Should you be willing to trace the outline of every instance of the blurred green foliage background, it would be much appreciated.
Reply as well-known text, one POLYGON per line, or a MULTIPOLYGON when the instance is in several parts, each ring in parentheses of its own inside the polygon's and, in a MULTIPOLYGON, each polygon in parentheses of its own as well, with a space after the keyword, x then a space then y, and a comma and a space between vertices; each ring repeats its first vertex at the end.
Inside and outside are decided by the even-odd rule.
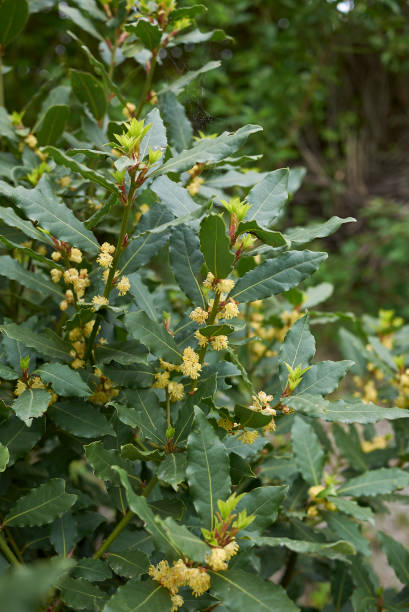
MULTIPOLYGON (((264 171, 287 165, 303 165, 308 170, 303 185, 289 207, 291 218, 282 219, 283 226, 325 220, 331 215, 354 216, 359 222, 346 225, 325 244, 332 255, 313 280, 334 282, 335 288, 330 307, 374 314, 381 308, 394 308, 397 314, 409 317, 409 147, 408 128, 409 88, 409 1, 403 0, 207 0, 208 11, 202 18, 203 28, 223 28, 232 39, 196 47, 188 44, 171 48, 162 59, 161 72, 162 79, 196 68, 211 60, 221 60, 221 68, 202 75, 188 88, 184 101, 195 129, 211 133, 237 128, 246 123, 260 123, 265 131, 250 139, 246 150, 264 154, 254 165, 264 171)), ((34 125, 46 90, 65 83, 68 66, 80 68, 88 66, 58 15, 66 5, 91 12, 98 4, 97 0, 30 0, 31 14, 24 33, 8 48, 4 63, 14 68, 5 74, 6 102, 11 99, 15 107, 7 109, 21 111, 29 95, 24 123, 34 125)), ((118 73, 128 86, 130 102, 136 98, 142 86, 142 70, 131 69, 118 52, 118 73)), ((104 44, 82 30, 81 36, 91 49, 104 44)), ((193 2, 179 1, 179 5, 189 5, 193 2)))

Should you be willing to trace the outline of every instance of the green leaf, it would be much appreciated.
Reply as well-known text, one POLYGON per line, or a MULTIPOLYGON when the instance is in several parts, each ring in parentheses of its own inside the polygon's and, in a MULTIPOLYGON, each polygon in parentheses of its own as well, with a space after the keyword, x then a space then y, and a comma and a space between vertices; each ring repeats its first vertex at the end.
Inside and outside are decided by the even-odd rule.
POLYGON ((49 403, 51 399, 50 393, 44 389, 26 389, 20 396, 13 401, 12 408, 18 418, 22 420, 27 426, 31 425, 33 418, 37 418, 46 412, 49 403))
POLYGON ((28 16, 28 4, 26 0, 3 0, 0 4, 0 45, 6 47, 12 40, 16 38, 23 29, 26 23, 28 16))
MULTIPOLYGON (((189 71, 185 73, 179 78, 169 84, 159 91, 159 96, 171 92, 177 96, 185 90, 186 86, 192 82, 199 75, 215 69, 221 66, 221 61, 210 61, 202 66, 198 69, 189 71)), ((172 11, 171 18, 179 11, 190 10, 188 9, 176 9, 176 11, 172 11)))
MULTIPOLYGON (((23 246, 20 244, 11 240, 6 236, 0 234, 0 241, 8 250, 17 251, 20 256, 19 260, 20 262, 22 257, 27 256, 28 259, 32 259, 41 262, 50 268, 56 268, 60 266, 54 262, 50 259, 38 252, 27 246, 23 246)), ((58 291, 58 287, 54 286, 53 292, 58 291)), ((7 233, 7 229, 3 227, 3 233, 7 233)), ((38 275, 38 268, 36 272, 38 275)))
POLYGON ((168 208, 171 213, 177 217, 179 217, 193 212, 199 209, 198 206, 191 197, 188 191, 184 187, 165 176, 161 176, 152 183, 151 187, 152 191, 158 196, 162 205, 168 208))
POLYGON ((73 547, 75 543, 78 534, 77 527, 77 523, 71 512, 66 512, 52 524, 50 534, 50 540, 57 554, 61 556, 66 557, 73 547))
POLYGON ((3 423, 0 429, 0 442, 7 447, 10 454, 10 464, 14 463, 19 457, 23 456, 31 450, 39 440, 44 432, 44 425, 37 421, 35 421, 29 429, 19 418, 13 416, 3 423))
POLYGON ((36 371, 44 383, 49 383, 57 394, 63 396, 67 396, 86 397, 92 394, 91 390, 83 380, 78 372, 66 365, 57 363, 44 363, 36 371))
POLYGON ((165 151, 167 145, 166 130, 158 109, 156 108, 149 112, 145 118, 145 125, 151 124, 150 130, 146 133, 141 142, 139 153, 140 160, 143 160, 149 153, 149 147, 153 150, 161 150, 165 151))
POLYGON ((360 521, 368 521, 374 524, 374 515, 372 510, 370 507, 366 507, 360 506, 357 502, 342 497, 328 496, 328 500, 334 504, 337 508, 337 509, 345 514, 347 514, 360 521))
POLYGON ((388 559, 389 564, 393 569, 398 579, 407 587, 409 586, 409 552, 400 542, 395 540, 389 535, 381 531, 378 531, 377 536, 381 543, 382 548, 388 559))
POLYGON ((156 321, 158 318, 158 314, 156 311, 153 300, 154 299, 149 292, 148 288, 144 284, 139 274, 137 272, 130 274, 128 278, 130 283, 130 293, 134 296, 136 304, 139 308, 147 313, 152 320, 156 321))
POLYGON ((196 510, 202 521, 202 526, 208 529, 213 527, 214 515, 217 510, 217 503, 219 499, 224 501, 229 497, 231 489, 228 455, 226 449, 205 416, 199 408, 195 406, 193 426, 189 435, 187 447, 188 451, 188 466, 186 472, 190 490, 196 510))
POLYGON ((172 606, 169 591, 156 582, 150 580, 142 582, 138 580, 132 580, 127 582, 124 586, 119 587, 116 592, 107 603, 103 612, 128 612, 132 609, 132 612, 140 611, 143 612, 149 610, 149 612, 170 612, 172 606))
POLYGON ((23 324, 18 325, 13 323, 9 323, 0 325, 0 331, 6 334, 6 336, 23 344, 23 346, 34 348, 38 353, 47 357, 54 357, 62 360, 63 361, 71 361, 72 359, 64 342, 58 339, 57 335, 52 335, 38 334, 23 324))
POLYGON ((112 578, 112 573, 106 563, 102 559, 86 558, 81 558, 77 563, 70 575, 74 578, 83 578, 88 581, 103 581, 112 578))
POLYGON ((244 275, 239 280, 230 295, 235 300, 241 302, 246 302, 253 301, 271 296, 288 290, 296 286, 303 280, 313 273, 327 257, 326 253, 306 251, 290 251, 279 256, 273 259, 269 259, 244 275))
POLYGON ((175 546, 181 553, 185 557, 199 564, 204 564, 206 555, 211 550, 205 542, 193 534, 183 525, 178 524, 171 518, 169 517, 160 522, 169 539, 173 542, 175 546))
POLYGON ((62 300, 64 295, 58 285, 54 284, 51 280, 45 278, 39 270, 32 272, 20 265, 17 260, 7 255, 0 256, 0 275, 19 282, 22 286, 38 292, 45 296, 51 296, 55 299, 62 300))
MULTIPOLYGON (((183 8, 178 8, 172 11, 169 16, 169 22, 173 23, 184 17, 187 17, 195 19, 197 15, 200 15, 206 12, 207 10, 206 6, 200 4, 195 5, 183 8)), ((221 62, 213 62, 218 64, 219 66, 221 62)))
POLYGON ((66 105, 55 105, 48 108, 44 116, 40 120, 39 126, 36 130, 36 134, 39 144, 42 146, 55 144, 59 140, 63 133, 69 116, 69 107, 66 105))
POLYGON ((112 468, 115 466, 119 466, 132 476, 134 471, 132 462, 122 458, 117 451, 104 448, 103 442, 99 440, 84 446, 84 449, 87 460, 92 467, 96 476, 101 479, 112 482, 115 485, 119 485, 119 480, 118 475, 112 468))
POLYGON ((350 462, 351 466, 354 470, 359 472, 366 471, 369 467, 366 454, 361 449, 359 436, 354 428, 350 427, 347 433, 339 424, 335 422, 332 428, 332 432, 336 443, 343 456, 350 462))
POLYGON ((108 344, 103 344, 98 346, 95 351, 96 363, 102 364, 114 361, 122 365, 131 365, 137 363, 146 363, 147 352, 145 347, 137 341, 133 340, 128 340, 130 341, 116 342, 108 344))
POLYGON ((4 524, 20 527, 45 525, 50 523, 70 509, 77 500, 77 495, 65 493, 65 480, 58 478, 53 478, 36 488, 32 489, 29 493, 20 498, 14 505, 5 518, 4 524))
POLYGON ((350 597, 353 590, 353 585, 348 566, 344 563, 337 561, 335 564, 335 568, 331 578, 331 591, 332 599, 336 611, 339 611, 350 597))
POLYGON ((247 201, 251 206, 247 216, 247 221, 255 221, 261 226, 270 226, 273 221, 278 217, 288 197, 288 190, 289 168, 275 170, 267 174, 264 178, 251 189, 247 197, 247 201))
POLYGON ((164 207, 159 204, 155 204, 150 210, 143 215, 137 226, 136 231, 140 233, 132 239, 126 249, 121 255, 119 262, 120 272, 128 274, 137 270, 142 266, 149 262, 152 257, 159 252, 169 239, 169 232, 165 230, 157 233, 153 233, 154 230, 165 225, 175 217, 164 207))
POLYGON ((21 186, 14 188, 0 180, 0 194, 16 203, 16 205, 23 209, 28 218, 38 222, 54 236, 76 247, 81 248, 95 255, 99 250, 99 246, 93 234, 85 228, 82 222, 77 219, 72 211, 64 205, 54 192, 50 179, 47 175, 43 175, 36 187, 32 189, 27 189, 21 186))
POLYGON ((271 612, 273 609, 281 612, 295 612, 299 609, 288 597, 283 588, 268 581, 264 581, 261 577, 241 570, 229 570, 224 572, 217 572, 210 571, 211 577, 211 591, 229 610, 251 610, 251 612, 271 612))
POLYGON ((164 411, 160 406, 156 395, 153 390, 143 390, 135 389, 126 394, 129 405, 125 406, 115 402, 110 402, 116 409, 118 414, 118 418, 124 423, 133 428, 139 427, 145 437, 151 440, 156 444, 166 445, 166 434, 165 436, 166 427, 164 411))
POLYGON ((191 145, 193 137, 193 129, 182 104, 177 99, 176 95, 171 91, 167 91, 159 95, 159 106, 165 121, 167 128, 168 138, 171 146, 178 152, 188 149, 191 145))
POLYGON ((409 473, 398 468, 379 468, 381 469, 371 470, 342 484, 337 490, 337 494, 357 497, 362 496, 372 496, 384 493, 390 493, 399 488, 403 488, 409 485, 409 473))
POLYGON ((6 207, 1 207, 1 220, 6 224, 12 227, 15 227, 21 230, 25 235, 38 241, 42 242, 46 244, 53 244, 51 238, 47 234, 40 231, 36 228, 34 226, 30 221, 24 220, 16 214, 12 208, 6 207))
POLYGON ((147 48, 151 51, 155 50, 158 46, 161 40, 162 34, 162 30, 156 25, 147 20, 140 18, 136 24, 129 24, 125 26, 125 29, 133 34, 139 38, 147 48))
POLYGON ((186 295, 191 299, 192 303, 206 309, 206 303, 198 278, 204 261, 200 249, 200 244, 195 232, 187 226, 182 224, 173 229, 170 242, 170 259, 172 270, 179 285, 186 295))
POLYGON ((107 107, 107 100, 105 90, 100 81, 91 74, 86 72, 70 69, 69 74, 72 88, 78 100, 87 106, 97 121, 99 121, 104 117, 107 107))
POLYGON ((72 435, 84 438, 98 438, 107 435, 115 436, 115 432, 112 426, 98 408, 89 403, 75 401, 68 401, 66 402, 59 402, 50 406, 47 414, 58 427, 72 435))
POLYGON ((255 539, 256 546, 265 546, 278 547, 283 546, 294 552, 302 554, 306 554, 325 557, 333 559, 343 559, 347 556, 356 554, 356 549, 349 541, 341 540, 334 542, 318 542, 292 539, 285 537, 270 537, 259 537, 255 539))
POLYGON ((286 232, 285 236, 292 244, 301 244, 309 242, 318 238, 326 237, 338 230, 341 225, 345 223, 356 222, 356 219, 351 217, 345 218, 340 218, 335 216, 324 223, 315 225, 308 227, 304 227, 292 228, 286 232))
POLYGON ((162 481, 172 486, 176 492, 178 485, 185 480, 186 466, 186 455, 178 453, 179 454, 169 453, 161 463, 158 470, 158 478, 162 481))
POLYGON ((57 165, 64 166, 68 168, 75 173, 79 174, 84 178, 103 187, 113 194, 118 195, 118 190, 114 182, 108 179, 102 174, 89 168, 55 147, 49 146, 44 147, 44 152, 50 155, 57 165))
POLYGON ((226 324, 217 324, 213 325, 210 325, 200 328, 200 333, 206 337, 210 338, 211 337, 215 337, 221 335, 228 335, 232 334, 235 330, 233 326, 226 324))
POLYGON ((166 330, 164 326, 153 321, 143 312, 132 312, 125 315, 124 319, 126 327, 131 335, 142 343, 157 357, 161 357, 167 361, 180 363, 182 356, 173 338, 166 330))
POLYGON ((230 250, 230 241, 226 233, 225 223, 220 215, 211 214, 203 219, 201 223, 199 236, 200 240, 200 247, 207 265, 209 269, 217 279, 222 279, 226 278, 232 269, 234 260, 234 255, 230 250))
POLYGON ((68 606, 76 610, 90 609, 95 610, 101 610, 103 605, 108 598, 107 594, 98 587, 94 585, 82 578, 72 578, 67 576, 60 580, 59 580, 57 585, 60 591, 60 596, 63 602, 68 606))
POLYGON ((305 393, 311 395, 326 395, 334 391, 338 386, 339 382, 346 374, 350 368, 354 365, 354 361, 345 360, 336 362, 330 361, 326 361, 315 364, 304 374, 301 382, 295 391, 295 395, 299 396, 305 393))
POLYGON ((281 232, 264 229, 255 221, 245 221, 240 223, 237 230, 236 235, 244 233, 250 233, 257 237, 258 239, 266 244, 275 248, 282 247, 287 247, 291 244, 286 239, 281 232))
POLYGON ((226 132, 215 138, 207 138, 201 139, 190 149, 183 151, 166 162, 157 170, 153 174, 160 174, 177 173, 191 168, 197 163, 219 161, 234 152, 247 140, 248 136, 261 130, 262 128, 256 125, 247 125, 232 133, 226 132))
POLYGON ((8 448, 1 443, 0 444, 0 472, 4 472, 6 468, 10 458, 10 454, 8 448))
POLYGON ((291 433, 294 456, 295 461, 305 481, 311 485, 317 485, 321 484, 322 471, 325 458, 324 453, 320 445, 319 440, 312 427, 300 417, 295 417, 291 433))
POLYGON ((275 522, 277 518, 279 508, 283 501, 288 491, 288 486, 264 486, 253 489, 242 498, 237 506, 237 513, 246 508, 248 516, 252 515, 256 516, 255 520, 246 528, 246 531, 255 532, 261 534, 267 527, 275 522))
POLYGON ((323 516, 327 524, 329 529, 336 533, 339 537, 350 542, 356 549, 360 553, 366 556, 371 554, 370 544, 367 538, 363 536, 357 523, 338 512, 324 512, 323 516))
POLYGON ((301 396, 297 396, 286 398, 285 403, 296 410, 309 416, 318 417, 328 421, 339 421, 345 423, 374 423, 384 419, 393 420, 405 418, 409 418, 409 413, 399 408, 380 407, 370 403, 366 404, 362 400, 352 399, 347 401, 343 400, 339 400, 332 402, 325 400, 319 396, 310 396, 306 393, 301 396))
POLYGON ((256 428, 264 427, 266 425, 271 422, 271 415, 265 415, 260 412, 258 412, 241 405, 236 405, 234 411, 235 416, 235 420, 245 427, 256 428))
POLYGON ((285 365, 286 362, 293 370, 299 365, 303 370, 308 365, 315 353, 315 339, 309 329, 309 315, 307 314, 298 320, 290 329, 286 335, 283 343, 280 348, 279 356, 281 361, 280 368, 280 378, 283 388, 286 385, 288 377, 288 371, 285 365))
POLYGON ((133 490, 129 482, 128 476, 125 471, 117 466, 114 466, 114 470, 119 474, 121 482, 125 489, 129 507, 139 518, 145 522, 145 528, 152 536, 159 550, 173 558, 179 558, 180 552, 164 530, 160 522, 156 520, 154 514, 149 506, 145 497, 136 494, 133 490))
POLYGON ((139 550, 126 550, 118 552, 108 552, 107 561, 111 569, 119 576, 127 578, 133 578, 141 575, 147 573, 149 566, 149 558, 145 553, 139 550))
POLYGON ((287 482, 294 478, 299 472, 297 465, 292 456, 285 456, 270 457, 261 463, 261 475, 270 480, 278 480, 283 482, 287 482))

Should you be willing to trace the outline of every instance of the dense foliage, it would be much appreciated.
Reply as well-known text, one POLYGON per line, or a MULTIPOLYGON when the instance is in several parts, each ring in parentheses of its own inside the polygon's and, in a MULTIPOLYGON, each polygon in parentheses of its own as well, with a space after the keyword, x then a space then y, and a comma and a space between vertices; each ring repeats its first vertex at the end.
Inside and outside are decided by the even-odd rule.
MULTIPOLYGON (((376 534, 404 590, 382 589, 370 562, 370 527, 387 502, 408 502, 399 490, 408 486, 409 334, 402 320, 385 310, 378 319, 316 309, 330 296, 331 288, 326 282, 300 287, 326 259, 326 253, 305 248, 313 240, 324 238, 355 219, 333 216, 324 223, 276 230, 286 215, 286 204, 301 185, 303 169, 247 170, 254 157, 238 152, 262 128, 251 124, 230 132, 206 135, 194 129, 178 96, 202 74, 218 67, 215 61, 172 79, 162 63, 174 48, 226 39, 222 31, 201 32, 194 23, 205 11, 204 6, 180 7, 172 0, 113 0, 107 4, 78 0, 59 8, 73 31, 67 44, 74 59, 55 87, 50 83, 38 93, 39 114, 31 119, 32 109, 14 106, 5 89, 7 109, 0 107, 1 296, 0 407, 1 520, 0 608, 17 612, 68 610, 130 611, 222 610, 343 610, 396 612, 407 608, 409 551, 383 531, 376 534), (334 323, 344 326, 339 335, 343 361, 318 361, 312 327, 334 323), (131 72, 137 66, 139 97, 133 97, 119 75, 131 72), (331 395, 350 369, 354 376, 350 395, 331 395), (381 436, 373 423, 390 420, 390 433, 381 436), (88 46, 82 42, 83 31, 100 44, 88 46)), ((0 4, 0 48, 4 61, 31 16, 56 3, 48 0, 3 0, 0 4)))

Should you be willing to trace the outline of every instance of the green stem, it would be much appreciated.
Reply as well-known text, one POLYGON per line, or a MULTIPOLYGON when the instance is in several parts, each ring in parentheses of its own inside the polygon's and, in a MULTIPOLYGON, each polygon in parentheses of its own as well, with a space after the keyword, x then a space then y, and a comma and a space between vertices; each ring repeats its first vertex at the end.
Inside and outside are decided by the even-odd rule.
POLYGON ((3 535, 1 533, 0 535, 0 548, 6 558, 11 564, 15 566, 19 566, 20 564, 18 560, 14 554, 9 547, 3 535))
POLYGON ((3 70, 3 64, 2 62, 3 50, 0 44, 0 107, 4 107, 5 105, 4 91, 3 70))
MULTIPOLYGON (((215 321, 217 314, 221 294, 217 291, 214 300, 212 309, 207 320, 206 325, 213 325, 215 321)), ((201 349, 201 350, 199 354, 199 360, 201 364, 203 363, 204 359, 207 349, 207 345, 201 349)))
POLYGON ((24 560, 20 550, 16 543, 10 529, 5 529, 6 534, 11 546, 13 549, 20 563, 24 564, 24 560))
POLYGON ((157 62, 158 52, 159 54, 159 49, 153 51, 152 61, 149 72, 147 74, 139 105, 135 113, 135 118, 139 118, 145 104, 147 100, 147 97, 151 88, 153 77, 157 62))
MULTIPOLYGON (((135 515, 132 510, 128 510, 127 512, 108 537, 104 541, 100 547, 96 552, 93 557, 94 559, 98 559, 107 551, 110 546, 123 530, 135 515)), ((147 497, 150 493, 159 480, 155 475, 150 481, 143 491, 141 496, 147 497)))

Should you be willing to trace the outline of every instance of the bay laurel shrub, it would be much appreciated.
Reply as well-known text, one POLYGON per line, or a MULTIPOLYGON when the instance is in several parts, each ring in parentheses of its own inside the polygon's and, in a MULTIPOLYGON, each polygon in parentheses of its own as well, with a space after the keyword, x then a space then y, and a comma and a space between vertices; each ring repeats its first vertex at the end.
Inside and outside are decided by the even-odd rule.
MULTIPOLYGON (((4 611, 102 610, 106 612, 200 610, 261 611, 272 610, 395 611, 407 609, 409 553, 400 542, 374 528, 376 514, 385 512, 385 502, 408 502, 398 491, 409 484, 407 437, 407 333, 389 317, 386 330, 374 320, 356 321, 352 315, 317 310, 328 294, 327 284, 300 288, 327 256, 305 247, 316 238, 325 237, 353 218, 332 218, 319 226, 294 228, 282 233, 273 228, 302 179, 302 169, 280 169, 263 173, 248 169, 255 159, 239 155, 240 146, 261 127, 249 125, 229 134, 195 135, 179 97, 187 85, 215 63, 171 81, 155 78, 156 70, 171 47, 199 44, 223 36, 222 32, 202 32, 194 25, 204 6, 177 6, 173 0, 96 2, 85 0, 64 5, 60 10, 71 27, 97 39, 94 51, 72 31, 71 42, 83 56, 83 70, 69 69, 62 84, 43 95, 41 113, 34 124, 26 124, 24 110, 0 107, 1 289, 1 461, 0 604, 4 611), (318 361, 312 326, 340 320, 345 326, 340 341, 347 358, 337 361, 318 361), (380 543, 404 590, 382 588, 371 564, 371 537, 380 543), (139 66, 139 99, 128 99, 126 85, 116 78, 117 64, 139 66), (351 368, 360 396, 330 396, 351 368), (386 397, 369 391, 367 376, 376 375, 396 391, 386 397), (389 433, 382 443, 373 423, 390 420, 389 433), (390 333, 400 337, 393 349, 390 333)), ((0 2, 0 39, 2 56, 25 25, 29 8, 25 0, 0 2)), ((54 5, 38 0, 34 10, 54 5)))

